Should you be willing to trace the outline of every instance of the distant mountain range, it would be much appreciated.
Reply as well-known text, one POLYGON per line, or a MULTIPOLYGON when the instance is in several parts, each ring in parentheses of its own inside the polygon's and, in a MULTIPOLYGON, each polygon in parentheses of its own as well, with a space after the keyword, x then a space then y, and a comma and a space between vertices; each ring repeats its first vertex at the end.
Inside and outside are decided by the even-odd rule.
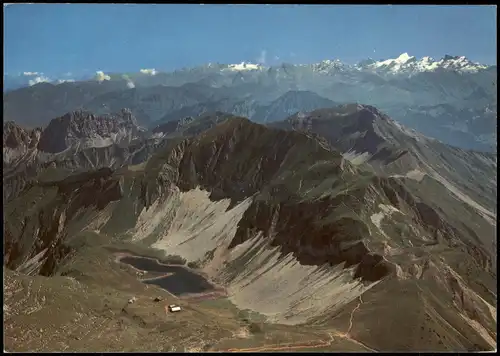
POLYGON ((19 76, 4 76, 4 89, 18 88, 4 93, 4 121, 13 121, 29 127, 44 126, 53 118, 74 110, 83 109, 98 114, 109 114, 128 106, 142 126, 155 127, 162 122, 213 111, 222 111, 248 117, 257 122, 281 120, 296 112, 352 102, 375 106, 403 124, 444 142, 463 148, 485 151, 496 151, 497 95, 497 68, 472 62, 466 58, 448 55, 438 61, 428 57, 418 59, 405 53, 397 58, 377 61, 370 59, 351 66, 338 60, 326 60, 319 63, 303 65, 289 64, 268 67, 251 63, 231 64, 209 64, 194 68, 186 68, 167 73, 152 69, 144 69, 137 73, 97 73, 95 77, 77 81, 53 82, 39 73, 24 73, 19 76))

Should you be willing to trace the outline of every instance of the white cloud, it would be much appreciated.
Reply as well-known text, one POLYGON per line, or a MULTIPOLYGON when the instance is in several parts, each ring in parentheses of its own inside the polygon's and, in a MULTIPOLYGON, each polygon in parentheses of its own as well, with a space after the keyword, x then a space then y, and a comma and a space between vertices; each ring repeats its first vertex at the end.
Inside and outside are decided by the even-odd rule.
POLYGON ((27 71, 22 73, 22 76, 27 77, 31 77, 28 82, 29 85, 32 86, 39 83, 46 82, 50 82, 51 80, 42 73, 40 72, 33 72, 27 71))
POLYGON ((153 76, 157 74, 157 71, 154 69, 140 69, 140 72, 143 74, 151 75, 153 76))
POLYGON ((260 53, 259 57, 257 58, 257 62, 260 64, 265 64, 266 62, 267 51, 266 50, 262 50, 260 53))
POLYGON ((29 80, 29 85, 32 86, 39 83, 46 82, 50 82, 50 79, 48 77, 42 76, 38 76, 33 79, 29 80))
POLYGON ((108 75, 104 74, 104 72, 102 71, 97 71, 95 77, 96 80, 100 82, 107 80, 109 80, 112 78, 108 75))

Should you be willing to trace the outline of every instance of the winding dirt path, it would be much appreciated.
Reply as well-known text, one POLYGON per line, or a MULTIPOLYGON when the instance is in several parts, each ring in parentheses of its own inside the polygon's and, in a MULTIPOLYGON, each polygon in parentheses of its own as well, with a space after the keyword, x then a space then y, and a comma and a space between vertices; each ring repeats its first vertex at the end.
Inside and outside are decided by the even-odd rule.
POLYGON ((359 302, 357 306, 352 310, 350 315, 349 326, 348 330, 346 334, 346 336, 349 335, 349 334, 351 330, 353 325, 353 320, 354 314, 360 307, 363 303, 363 301, 361 295, 359 295, 359 302))
POLYGON ((224 351, 231 352, 249 352, 272 351, 281 351, 302 349, 307 348, 307 349, 316 348, 323 348, 330 347, 334 341, 336 337, 349 340, 353 342, 371 352, 378 352, 363 343, 352 338, 351 338, 349 334, 353 326, 353 320, 355 312, 360 308, 363 303, 361 295, 359 297, 359 302, 355 308, 351 312, 350 316, 348 329, 346 333, 336 332, 328 333, 329 340, 325 341, 321 341, 316 343, 312 342, 308 343, 289 343, 277 345, 264 345, 259 347, 249 348, 231 348, 224 351))
POLYGON ((321 341, 316 343, 312 342, 308 343, 290 343, 278 345, 265 345, 257 347, 251 348, 232 348, 223 351, 232 352, 251 352, 274 351, 287 351, 303 349, 324 348, 330 347, 335 340, 334 336, 340 338, 349 340, 364 348, 370 352, 379 352, 369 347, 363 343, 353 339, 348 336, 347 333, 340 333, 336 332, 334 333, 328 333, 329 340, 325 341, 321 341))
POLYGON ((290 343, 278 345, 264 345, 259 347, 251 348, 232 348, 225 351, 232 352, 248 352, 271 351, 278 351, 299 349, 308 348, 316 348, 327 347, 331 345, 334 340, 333 334, 328 334, 331 340, 316 343, 312 342, 308 344, 309 343, 290 343))

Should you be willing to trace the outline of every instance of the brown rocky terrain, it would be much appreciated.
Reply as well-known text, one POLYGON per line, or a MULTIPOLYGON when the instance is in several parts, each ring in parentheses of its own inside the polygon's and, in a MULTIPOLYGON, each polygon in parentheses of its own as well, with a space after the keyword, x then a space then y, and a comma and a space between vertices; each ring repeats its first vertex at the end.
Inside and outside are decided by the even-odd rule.
MULTIPOLYGON (((91 259, 94 253, 106 258, 101 246, 121 243, 152 248, 160 255, 177 255, 198 266, 207 278, 226 288, 228 299, 236 308, 260 314, 272 334, 293 324, 302 336, 310 332, 326 332, 332 337, 314 344, 332 350, 347 350, 355 344, 358 350, 398 351, 433 350, 447 351, 486 350, 496 349, 496 261, 491 248, 495 243, 496 214, 477 184, 461 185, 467 180, 456 167, 440 181, 428 172, 442 162, 430 157, 425 149, 438 153, 439 146, 405 146, 400 143, 416 139, 371 108, 357 107, 354 112, 339 116, 338 112, 312 112, 324 126, 312 126, 316 133, 291 127, 286 130, 257 124, 243 118, 216 119, 195 120, 165 131, 167 138, 136 163, 122 159, 115 167, 76 173, 70 169, 61 176, 61 163, 43 169, 5 205, 4 266, 35 277, 58 278, 75 264, 75 258, 91 259), (89 233, 101 236, 82 246, 77 237, 89 233), (358 120, 335 121, 353 114, 358 120), (455 195, 442 181, 454 183, 455 195), (366 153, 366 163, 352 158, 366 153), (411 174, 418 166, 424 174, 411 174), (331 127, 337 127, 339 134, 333 136, 331 127)), ((79 266, 78 283, 95 286, 107 282, 108 268, 104 266, 100 276, 85 277, 87 267, 79 266)), ((497 161, 477 154, 469 165, 491 179, 490 167, 497 161)), ((270 342, 262 340, 261 345, 230 347, 226 349, 265 349, 270 342)), ((200 330, 199 340, 214 339, 200 330)), ((151 322, 146 321, 138 330, 144 331, 151 322)), ((121 287, 113 287, 118 296, 123 292, 121 287)), ((12 331, 22 324, 12 321, 12 331)), ((452 154, 442 150, 444 160, 452 154)), ((198 308, 194 300, 188 308, 198 308)), ((37 349, 50 350, 47 344, 37 349)), ((12 283, 22 277, 13 276, 12 283)))
POLYGON ((121 143, 130 144, 131 141, 140 137, 141 130, 138 126, 137 122, 129 110, 124 109, 119 115, 96 116, 88 112, 80 111, 71 112, 59 118, 52 120, 49 124, 43 131, 38 144, 38 149, 44 152, 51 153, 58 153, 75 146, 92 147, 103 147, 108 146, 113 143, 121 143))
POLYGON ((157 147, 161 147, 163 143, 154 139, 146 140, 145 130, 137 125, 137 121, 128 109, 123 109, 119 114, 99 116, 83 111, 77 111, 68 113, 51 121, 47 127, 42 129, 26 130, 11 122, 4 124, 4 145, 3 149, 4 163, 4 199, 10 199, 16 196, 27 184, 44 170, 51 168, 56 168, 65 171, 64 175, 85 170, 106 167, 116 168, 128 164, 140 163, 148 158, 157 147))

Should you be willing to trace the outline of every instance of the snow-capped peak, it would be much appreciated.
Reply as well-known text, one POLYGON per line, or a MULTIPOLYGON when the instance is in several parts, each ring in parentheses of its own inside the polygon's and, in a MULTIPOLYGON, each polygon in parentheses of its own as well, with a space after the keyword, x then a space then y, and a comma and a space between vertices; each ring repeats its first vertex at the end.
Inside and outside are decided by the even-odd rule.
POLYGON ((412 58, 414 58, 415 57, 411 57, 407 54, 409 53, 404 52, 406 53, 401 54, 395 61, 399 63, 405 63, 412 58))
POLYGON ((464 56, 458 56, 454 57, 449 55, 445 55, 443 59, 438 62, 439 66, 445 69, 450 69, 459 71, 470 72, 475 72, 480 69, 484 69, 488 67, 477 63, 473 62, 469 60, 464 56))
POLYGON ((401 66, 403 66, 409 62, 415 59, 415 57, 411 55, 410 57, 408 53, 402 53, 398 58, 394 59, 389 59, 382 61, 376 62, 370 65, 369 66, 369 67, 374 68, 381 68, 385 67, 390 68, 391 71, 397 71, 401 69, 401 66))
POLYGON ((397 58, 374 62, 366 65, 359 64, 358 67, 365 69, 391 74, 410 74, 433 71, 440 69, 452 70, 460 72, 474 72, 488 67, 469 61, 465 56, 457 57, 446 55, 442 60, 436 61, 430 57, 426 56, 418 60, 413 56, 409 56, 408 53, 403 53, 397 58))
POLYGON ((312 69, 317 72, 323 73, 327 73, 331 71, 332 70, 338 70, 348 66, 340 61, 339 59, 334 59, 336 60, 324 60, 318 63, 312 65, 312 69))
POLYGON ((339 59, 333 60, 332 60, 326 59, 328 60, 324 60, 319 63, 321 63, 327 65, 341 64, 342 63, 339 59))
POLYGON ((244 62, 239 63, 241 64, 232 64, 228 65, 227 69, 233 71, 241 71, 258 70, 262 68, 259 64, 255 64, 244 62))

